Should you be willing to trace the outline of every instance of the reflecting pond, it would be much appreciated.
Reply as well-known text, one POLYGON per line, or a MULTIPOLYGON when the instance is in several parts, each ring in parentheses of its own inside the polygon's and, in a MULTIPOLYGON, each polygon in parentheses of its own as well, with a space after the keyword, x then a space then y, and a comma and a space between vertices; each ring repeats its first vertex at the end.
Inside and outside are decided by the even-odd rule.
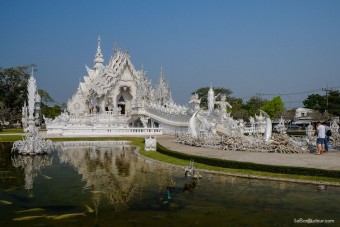
POLYGON ((57 143, 56 149, 51 155, 25 156, 10 153, 12 143, 0 143, 0 226, 158 226, 204 226, 208 225, 223 226, 248 225, 270 226, 274 224, 281 225, 292 225, 295 221, 311 219, 326 220, 333 220, 336 224, 340 223, 340 214, 339 210, 340 198, 340 188, 329 186, 321 189, 314 185, 250 179, 207 173, 201 171, 202 179, 196 181, 185 178, 183 169, 153 162, 136 155, 133 148, 126 142, 87 142, 63 142, 57 143))

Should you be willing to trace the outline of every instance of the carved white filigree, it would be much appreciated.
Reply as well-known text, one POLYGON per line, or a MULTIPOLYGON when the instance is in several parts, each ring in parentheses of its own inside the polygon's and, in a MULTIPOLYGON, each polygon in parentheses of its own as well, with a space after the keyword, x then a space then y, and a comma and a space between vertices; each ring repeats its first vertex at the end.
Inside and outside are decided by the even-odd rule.
POLYGON ((157 147, 157 141, 155 137, 151 137, 151 136, 147 138, 145 138, 145 146, 144 150, 147 151, 156 151, 157 147))
POLYGON ((276 129, 279 133, 284 134, 286 134, 287 128, 285 125, 284 119, 281 117, 279 121, 279 123, 276 127, 276 129))
POLYGON ((32 73, 30 78, 29 78, 27 90, 28 90, 28 106, 27 108, 29 113, 27 126, 24 130, 26 134, 23 140, 15 141, 12 147, 12 151, 17 151, 21 154, 36 154, 49 153, 53 149, 53 145, 52 141, 43 139, 39 135, 39 128, 35 125, 38 121, 34 118, 39 116, 38 114, 34 115, 35 108, 37 108, 36 101, 40 102, 40 99, 36 100, 37 96, 37 92, 36 81, 33 75, 33 68, 32 73))
POLYGON ((36 81, 34 77, 33 76, 33 71, 32 69, 32 74, 28 81, 28 88, 27 86, 28 94, 28 121, 34 121, 34 113, 36 93, 36 81))
POLYGON ((332 134, 336 134, 339 133, 339 125, 336 119, 334 119, 331 124, 331 128, 332 134))
POLYGON ((151 119, 149 117, 141 116, 140 119, 144 128, 147 128, 149 119, 151 119))

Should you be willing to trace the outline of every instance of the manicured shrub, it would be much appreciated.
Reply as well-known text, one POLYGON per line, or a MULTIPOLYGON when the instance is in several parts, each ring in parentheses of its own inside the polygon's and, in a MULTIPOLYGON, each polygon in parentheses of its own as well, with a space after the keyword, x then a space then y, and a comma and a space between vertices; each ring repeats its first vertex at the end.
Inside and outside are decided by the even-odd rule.
POLYGON ((293 174, 309 176, 314 176, 336 178, 340 178, 340 171, 334 170, 327 170, 312 168, 296 167, 282 166, 278 166, 245 162, 241 162, 229 160, 225 160, 213 158, 191 155, 187 154, 170 150, 166 148, 159 144, 157 144, 157 151, 163 154, 177 158, 185 160, 193 160, 197 163, 226 168, 238 169, 242 169, 266 172, 274 173, 287 174, 293 174))

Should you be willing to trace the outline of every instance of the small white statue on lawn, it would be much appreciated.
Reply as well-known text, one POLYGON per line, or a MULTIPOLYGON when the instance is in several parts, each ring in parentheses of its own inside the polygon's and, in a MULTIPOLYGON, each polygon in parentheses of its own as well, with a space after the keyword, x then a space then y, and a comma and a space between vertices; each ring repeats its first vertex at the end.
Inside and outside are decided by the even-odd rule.
POLYGON ((151 135, 149 138, 145 138, 145 146, 144 150, 147 151, 156 151, 157 146, 157 142, 155 137, 151 137, 151 135))

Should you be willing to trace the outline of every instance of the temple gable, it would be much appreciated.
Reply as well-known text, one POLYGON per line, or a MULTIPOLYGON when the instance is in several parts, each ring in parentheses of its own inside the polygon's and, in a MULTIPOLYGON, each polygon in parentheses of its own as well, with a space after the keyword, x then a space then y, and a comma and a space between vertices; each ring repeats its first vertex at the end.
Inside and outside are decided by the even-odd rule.
POLYGON ((122 74, 120 79, 126 81, 130 81, 134 80, 132 73, 128 66, 125 66, 122 74))

